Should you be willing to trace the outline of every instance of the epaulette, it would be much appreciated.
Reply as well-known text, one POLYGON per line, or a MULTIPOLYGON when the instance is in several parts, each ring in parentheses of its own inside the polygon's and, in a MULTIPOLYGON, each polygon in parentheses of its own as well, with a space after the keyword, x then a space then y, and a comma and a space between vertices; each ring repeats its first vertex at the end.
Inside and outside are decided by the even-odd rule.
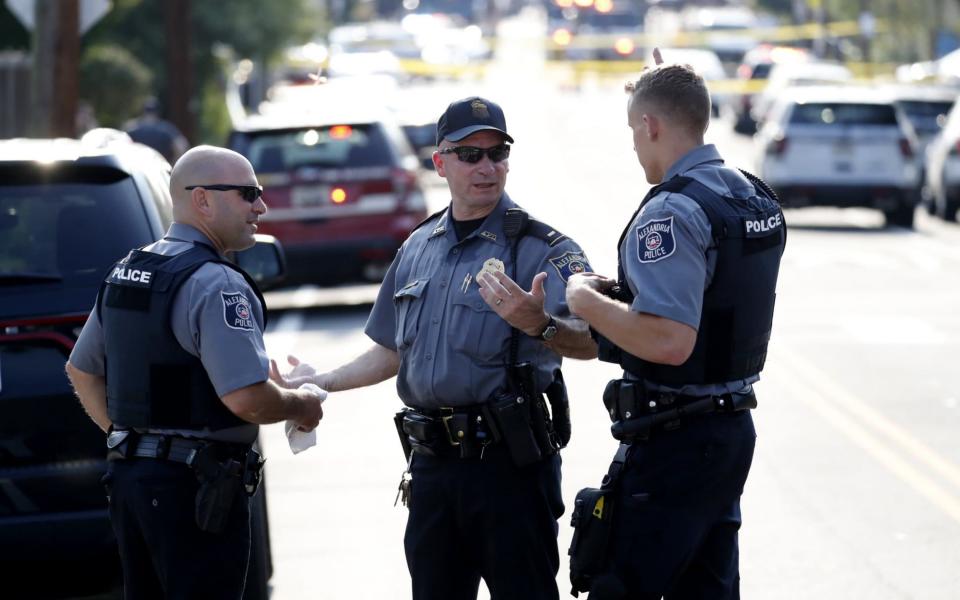
POLYGON ((415 231, 427 224, 433 220, 441 216, 447 209, 445 206, 444 208, 432 214, 427 217, 413 228, 411 232, 415 231))
POLYGON ((551 247, 555 246, 568 238, 567 236, 554 229, 548 225, 531 217, 529 221, 528 228, 526 234, 535 237, 544 241, 551 247))

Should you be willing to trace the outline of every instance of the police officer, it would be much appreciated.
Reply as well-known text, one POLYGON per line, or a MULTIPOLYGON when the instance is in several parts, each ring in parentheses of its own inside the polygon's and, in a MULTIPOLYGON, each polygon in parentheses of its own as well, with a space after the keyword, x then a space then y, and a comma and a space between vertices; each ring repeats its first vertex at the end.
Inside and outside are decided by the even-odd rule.
POLYGON ((152 147, 160 153, 172 164, 187 150, 187 140, 174 124, 160 117, 160 105, 156 98, 150 97, 145 100, 141 115, 126 124, 125 131, 134 141, 152 147))
POLYGON ((374 384, 396 375, 398 395, 408 408, 396 417, 402 440, 412 451, 400 494, 408 495, 409 516, 404 543, 415 600, 476 598, 481 577, 495 599, 558 599, 556 576, 558 570, 557 521, 564 509, 561 497, 559 449, 569 432, 560 367, 562 355, 589 358, 596 352, 585 323, 569 316, 564 297, 567 279, 574 273, 590 270, 582 249, 570 239, 528 216, 504 192, 511 144, 502 108, 488 99, 473 97, 452 102, 439 120, 434 166, 447 181, 452 198, 450 206, 427 219, 400 248, 385 278, 364 331, 375 343, 365 354, 335 370, 305 379, 288 379, 288 384, 309 380, 332 392, 374 384), (550 408, 542 396, 549 392, 550 408))
POLYGON ((609 383, 603 398, 614 422, 613 433, 622 443, 605 481, 613 504, 592 513, 599 519, 612 514, 609 551, 595 574, 579 572, 576 554, 571 562, 574 590, 591 591, 590 599, 739 599, 738 532, 741 522, 739 499, 752 461, 755 433, 749 410, 755 403, 752 386, 763 366, 771 329, 776 281, 786 236, 780 205, 762 182, 726 165, 715 147, 702 141, 710 117, 710 98, 702 78, 688 66, 659 64, 628 86, 628 119, 636 155, 652 187, 619 240, 619 276, 617 281, 594 274, 573 275, 567 289, 568 306, 597 332, 600 359, 621 364, 624 378, 609 383))
POLYGON ((263 337, 265 313, 262 297, 247 274, 224 259, 223 253, 252 246, 259 217, 267 211, 251 164, 237 153, 204 145, 188 151, 175 165, 171 177, 174 222, 161 241, 131 252, 111 269, 67 364, 67 372, 88 415, 108 435, 108 472, 104 479, 110 499, 110 514, 122 560, 125 598, 241 597, 250 550, 249 495, 257 488, 260 458, 251 448, 261 424, 292 419, 305 431, 314 428, 321 418, 320 397, 315 391, 283 389, 269 380, 263 337))

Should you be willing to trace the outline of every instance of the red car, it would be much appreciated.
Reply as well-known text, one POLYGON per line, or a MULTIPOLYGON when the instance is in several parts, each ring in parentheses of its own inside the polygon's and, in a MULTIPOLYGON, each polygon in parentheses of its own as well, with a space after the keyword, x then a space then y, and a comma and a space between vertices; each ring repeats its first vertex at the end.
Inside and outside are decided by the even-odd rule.
POLYGON ((418 160, 399 125, 389 118, 373 118, 322 110, 312 111, 290 110, 291 114, 254 116, 235 128, 228 145, 250 160, 264 189, 264 198, 270 210, 261 218, 260 232, 275 236, 282 242, 287 258, 287 283, 328 285, 347 282, 380 281, 401 244, 426 215, 425 197, 418 178, 418 160))

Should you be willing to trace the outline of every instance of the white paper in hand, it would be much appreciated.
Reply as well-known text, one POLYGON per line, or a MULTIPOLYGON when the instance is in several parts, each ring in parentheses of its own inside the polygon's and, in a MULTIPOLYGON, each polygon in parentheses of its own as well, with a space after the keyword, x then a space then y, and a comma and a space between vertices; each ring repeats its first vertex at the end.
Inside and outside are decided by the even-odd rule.
MULTIPOLYGON (((287 420, 285 424, 285 432, 291 451, 296 454, 316 445, 316 429, 306 432, 299 430, 295 421, 287 420)), ((305 388, 317 393, 321 396, 321 403, 326 397, 328 393, 312 383, 305 383, 300 386, 300 390, 305 388)))

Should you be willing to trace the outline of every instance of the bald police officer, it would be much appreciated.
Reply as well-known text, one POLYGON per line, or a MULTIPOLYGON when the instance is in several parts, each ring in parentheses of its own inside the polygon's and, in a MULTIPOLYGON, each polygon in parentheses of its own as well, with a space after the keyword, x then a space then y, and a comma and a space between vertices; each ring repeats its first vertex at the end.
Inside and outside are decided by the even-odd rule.
POLYGON ((396 419, 411 462, 400 491, 410 502, 405 548, 415 600, 475 598, 482 577, 494 599, 557 599, 557 520, 564 510, 560 487, 560 449, 570 432, 561 374, 561 355, 587 358, 596 354, 585 323, 570 317, 563 294, 570 275, 590 269, 582 249, 567 237, 528 216, 504 192, 511 142, 501 107, 485 98, 474 97, 452 102, 438 121, 438 148, 432 156, 438 174, 447 180, 452 198, 450 205, 424 222, 401 247, 386 276, 364 331, 375 343, 365 354, 333 371, 308 379, 333 392, 374 384, 396 375, 398 395, 407 407, 396 419))
POLYGON ((755 433, 749 410, 756 405, 752 387, 764 364, 773 315, 776 280, 787 234, 779 204, 762 182, 725 165, 716 148, 702 141, 710 116, 710 99, 702 78, 687 66, 660 64, 627 86, 630 94, 627 113, 636 155, 652 187, 620 238, 618 281, 587 273, 571 277, 566 295, 571 310, 588 322, 598 335, 600 359, 621 364, 624 378, 609 383, 603 398, 614 422, 613 433, 622 443, 605 481, 605 503, 585 489, 577 499, 591 499, 578 525, 581 547, 572 549, 571 576, 575 591, 591 590, 590 599, 739 599, 738 545, 737 534, 741 521, 739 500, 753 456, 755 433), (596 562, 580 556, 593 525, 612 515, 609 552, 596 562))
POLYGON ((268 379, 268 363, 263 342, 266 309, 257 287, 247 274, 224 259, 223 253, 252 246, 259 217, 267 211, 251 164, 236 152, 202 145, 189 151, 175 164, 171 178, 174 222, 161 241, 132 251, 111 269, 66 367, 81 403, 94 422, 109 435, 107 484, 111 518, 122 560, 125 598, 241 597, 250 550, 249 499, 259 482, 260 458, 251 448, 258 435, 258 425, 292 419, 304 430, 314 429, 322 415, 319 395, 311 391, 283 389, 268 379))

